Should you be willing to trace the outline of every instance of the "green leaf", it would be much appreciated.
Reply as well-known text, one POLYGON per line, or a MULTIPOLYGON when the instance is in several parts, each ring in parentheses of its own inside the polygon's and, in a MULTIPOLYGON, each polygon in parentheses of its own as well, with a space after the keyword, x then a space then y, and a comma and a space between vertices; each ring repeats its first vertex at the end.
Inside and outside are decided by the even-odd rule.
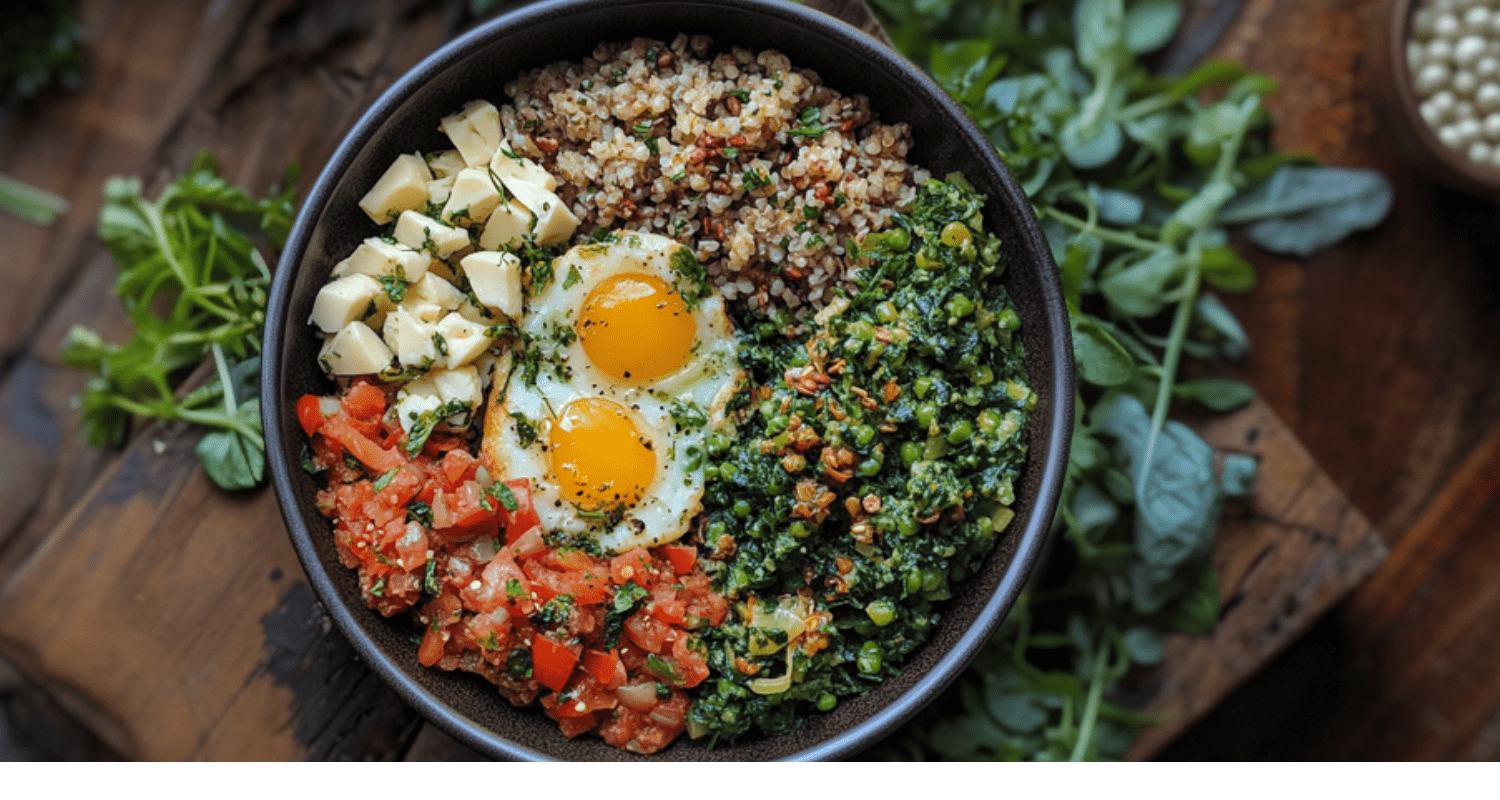
POLYGON ((1174 385, 1173 391, 1176 396, 1185 399, 1195 400, 1212 410, 1220 412, 1228 412, 1242 407, 1251 401, 1255 395, 1254 389, 1241 381, 1222 378, 1206 378, 1180 382, 1174 385))
POLYGON ((204 435, 194 450, 210 479, 226 490, 252 489, 263 479, 265 463, 264 442, 261 427, 258 398, 239 404, 235 419, 253 429, 256 435, 248 435, 237 430, 213 430, 204 435))
POLYGON ((1131 51, 1138 54, 1151 52, 1164 46, 1171 41, 1183 13, 1179 0, 1135 0, 1125 14, 1125 42, 1131 51))
POLYGON ((1205 281, 1211 286, 1222 291, 1237 292, 1246 292, 1254 287, 1256 280, 1255 269, 1228 245, 1203 250, 1200 265, 1201 273, 1205 281))
POLYGON ((1133 662, 1150 666, 1161 662, 1164 654, 1164 647, 1161 635, 1152 628, 1138 625, 1130 628, 1123 634, 1122 638, 1127 651, 1133 662))
POLYGON ((1116 386, 1128 380, 1135 371, 1135 362, 1123 346, 1095 320, 1085 314, 1070 314, 1070 322, 1076 366, 1080 377, 1089 383, 1103 387, 1116 386))
POLYGON ((1182 275, 1184 264, 1181 254, 1170 248, 1158 248, 1127 266, 1103 278, 1099 283, 1099 290, 1114 306, 1124 313, 1136 317, 1151 317, 1160 312, 1167 303, 1166 293, 1168 286, 1182 275))
POLYGON ((1120 153, 1124 143, 1124 136, 1119 124, 1112 120, 1090 128, 1078 116, 1068 120, 1060 133, 1059 142, 1064 154, 1073 166, 1080 169, 1092 169, 1104 166, 1120 153))
POLYGON ((1393 203, 1393 190, 1386 177, 1375 171, 1287 165, 1282 167, 1269 179, 1221 209, 1219 220, 1222 224, 1250 223, 1245 234, 1259 246, 1276 253, 1306 257, 1342 239, 1354 231, 1371 228, 1383 221, 1393 203))
POLYGON ((1202 294, 1195 303, 1194 312, 1194 321, 1198 329, 1197 334, 1198 338, 1212 345, 1219 356, 1231 360, 1241 360, 1249 355, 1249 343, 1248 336, 1230 311, 1211 294, 1202 294))

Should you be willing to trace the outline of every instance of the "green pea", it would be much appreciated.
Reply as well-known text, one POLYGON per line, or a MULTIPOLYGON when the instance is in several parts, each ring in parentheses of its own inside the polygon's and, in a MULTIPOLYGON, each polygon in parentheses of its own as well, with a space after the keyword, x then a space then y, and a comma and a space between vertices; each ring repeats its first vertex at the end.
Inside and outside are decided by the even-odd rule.
POLYGON ((726 462, 718 465, 719 475, 725 480, 732 480, 737 476, 738 470, 737 466, 731 462, 726 462))
POLYGON ((812 531, 810 527, 804 522, 800 520, 794 520, 789 527, 789 532, 792 537, 799 539, 804 539, 811 535, 812 531))
POLYGON ((916 264, 919 268, 931 270, 939 268, 943 266, 941 261, 928 256, 925 250, 918 252, 914 259, 916 264))
POLYGON ((914 442, 905 442, 901 448, 901 455, 904 465, 909 466, 913 464, 920 459, 923 450, 922 446, 914 442))
POLYGON ((941 588, 945 582, 945 578, 941 570, 935 567, 927 567, 922 570, 921 579, 921 587, 923 591, 929 593, 934 592, 941 588))
POLYGON ((735 501, 732 510, 735 515, 741 518, 748 518, 752 512, 752 505, 747 501, 742 499, 735 501))
POLYGON ((867 605, 865 610, 871 621, 877 626, 884 627, 894 620, 896 611, 894 604, 887 600, 876 600, 867 605))
POLYGON ((708 437, 708 444, 711 450, 716 451, 721 451, 727 448, 731 443, 729 437, 724 434, 719 432, 715 432, 708 437))
POLYGON ((930 392, 933 386, 933 381, 931 377, 924 375, 916 380, 914 384, 914 391, 918 399, 925 399, 930 392))
POLYGON ((911 241, 910 234, 904 229, 899 227, 883 233, 882 244, 889 252, 901 252, 905 251, 910 247, 911 241))
POLYGON ((972 240, 972 234, 962 222, 954 221, 944 227, 940 236, 942 243, 950 247, 959 247, 972 240))
POLYGON ((993 434, 999 427, 1003 420, 1003 418, 1001 414, 992 409, 984 409, 978 416, 977 423, 979 430, 985 434, 993 434))
POLYGON ((708 526, 708 533, 711 540, 716 540, 727 532, 726 526, 723 522, 715 521, 708 526))
POLYGON ((864 320, 860 320, 853 323, 849 326, 849 331, 852 336, 862 341, 868 341, 872 339, 874 335, 874 326, 870 323, 864 320))
POLYGON ((878 674, 883 664, 883 652, 878 642, 866 641, 861 647, 856 663, 860 673, 868 675, 878 674))
POLYGON ((853 433, 854 440, 861 446, 869 445, 874 440, 876 433, 875 429, 871 426, 867 425, 859 425, 854 428, 853 433))
POLYGON ((704 468, 705 481, 710 481, 717 480, 720 475, 720 471, 717 465, 709 465, 704 468))
MULTIPOLYGON (((902 516, 897 523, 897 530, 904 536, 909 536, 915 534, 919 528, 919 524, 913 517, 907 516, 902 516)), ((916 574, 915 572, 907 577, 907 585, 911 586, 911 576, 916 574)), ((918 588, 920 588, 920 576, 918 576, 918 588)), ((913 589, 909 589, 909 593, 916 591, 913 589)))
POLYGON ((973 371, 971 377, 974 384, 982 386, 990 384, 994 382, 995 378, 993 370, 987 366, 980 366, 973 371))
POLYGON ((962 319, 975 311, 975 303, 965 295, 961 294, 956 294, 947 302, 947 309, 952 317, 962 319))
POLYGON ((923 576, 921 570, 914 569, 907 574, 905 580, 904 587, 906 595, 912 595, 916 594, 922 590, 923 582, 923 576))
POLYGON ((852 630, 859 636, 864 637, 868 637, 873 636, 876 632, 876 626, 868 619, 856 619, 851 626, 852 630))
POLYGON ((767 418, 766 428, 768 432, 780 432, 785 430, 789 424, 790 420, 788 416, 780 414, 776 414, 767 418))
POLYGON ((863 477, 872 477, 878 474, 883 465, 883 460, 875 457, 865 459, 860 462, 857 468, 857 473, 863 477))
POLYGON ((939 410, 935 404, 927 403, 919 407, 916 412, 916 419, 919 425, 925 428, 930 427, 936 418, 939 410))
POLYGON ((816 699, 816 708, 822 712, 827 712, 833 710, 837 704, 837 700, 836 696, 828 692, 824 692, 816 699))
POLYGON ((896 321, 899 317, 899 311, 893 302, 889 301, 885 301, 876 306, 876 311, 877 319, 884 323, 890 323, 896 321))
POLYGON ((961 420, 950 430, 947 436, 947 441, 951 444, 957 445, 969 439, 973 434, 973 426, 966 420, 961 420))

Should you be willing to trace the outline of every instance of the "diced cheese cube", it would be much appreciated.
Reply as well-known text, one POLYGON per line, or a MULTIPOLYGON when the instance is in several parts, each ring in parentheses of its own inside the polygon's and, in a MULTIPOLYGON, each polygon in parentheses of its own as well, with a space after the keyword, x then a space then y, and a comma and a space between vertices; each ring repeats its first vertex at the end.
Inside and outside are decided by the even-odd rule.
POLYGON ((364 241, 349 258, 352 272, 365 274, 372 277, 393 276, 411 282, 418 281, 425 275, 432 258, 427 253, 372 237, 364 241))
POLYGON ((446 349, 446 365, 450 371, 468 364, 475 360, 490 345, 490 340, 485 334, 486 326, 474 323, 458 313, 450 313, 437 323, 436 329, 446 349))
POLYGON ((543 200, 540 206, 531 208, 537 216, 534 226, 535 243, 540 246, 548 246, 564 242, 571 238, 576 230, 580 221, 558 196, 549 192, 550 198, 543 200))
POLYGON ((427 250, 442 259, 470 243, 468 232, 413 211, 403 211, 398 219, 393 236, 398 243, 414 250, 427 250))
POLYGON ((506 150, 502 148, 495 153, 489 164, 489 168, 503 181, 508 176, 520 182, 535 184, 549 191, 555 191, 558 183, 554 176, 529 158, 508 155, 506 150))
POLYGON ((355 273, 334 280, 322 287, 316 296, 310 322, 326 333, 337 333, 347 324, 357 319, 363 319, 376 295, 385 295, 379 281, 367 275, 355 273))
POLYGON ((467 298, 450 282, 430 271, 422 280, 411 285, 407 297, 432 303, 446 310, 456 310, 467 298))
POLYGON ((476 100, 468 103, 456 114, 442 118, 440 129, 447 134, 461 155, 466 165, 472 167, 486 165, 500 147, 502 139, 498 108, 486 101, 476 100))
POLYGON ((426 415, 439 409, 443 404, 433 377, 429 373, 409 382, 398 391, 396 407, 398 420, 404 430, 410 435, 416 422, 426 415))
POLYGON ((330 279, 340 278, 353 273, 353 271, 351 259, 347 257, 335 264, 330 274, 330 279))
POLYGON ((458 308, 458 313, 467 320, 484 327, 495 325, 501 321, 501 316, 487 307, 466 299, 458 308))
POLYGON ((434 324, 448 313, 447 309, 433 302, 413 296, 404 297, 401 307, 409 314, 423 322, 434 324))
POLYGON ((436 324, 426 322, 414 315, 404 305, 388 314, 383 330, 386 343, 395 350, 396 356, 403 368, 415 367, 425 369, 442 361, 435 342, 436 324))
POLYGON ((441 213, 443 219, 455 225, 486 220, 502 200, 497 183, 484 168, 470 168, 459 172, 454 181, 441 213))
POLYGON ((471 412, 476 409, 483 396, 478 372, 472 365, 455 369, 436 371, 431 375, 443 404, 462 403, 468 406, 471 412))
POLYGON ((427 183, 427 190, 429 197, 429 202, 436 204, 444 204, 450 196, 454 181, 454 176, 450 176, 443 178, 435 179, 427 183))
POLYGON ((451 149, 435 153, 428 156, 427 163, 435 179, 451 178, 467 166, 461 154, 456 150, 451 149))
POLYGON ((507 203, 497 206, 483 226, 479 244, 483 250, 498 250, 515 246, 521 244, 525 235, 530 232, 533 216, 529 210, 518 201, 512 200, 507 203))
POLYGON ((521 316, 523 299, 522 290, 521 262, 517 256, 507 252, 481 251, 465 257, 460 264, 477 299, 483 304, 512 319, 517 319, 521 316))
POLYGON ((386 224, 401 211, 423 208, 428 201, 427 182, 432 179, 432 175, 424 159, 418 154, 403 154, 396 159, 376 183, 359 202, 359 206, 378 224, 386 224))
POLYGON ((392 353, 376 332, 363 322, 353 321, 342 328, 331 340, 321 360, 330 375, 359 375, 376 373, 390 366, 392 353))

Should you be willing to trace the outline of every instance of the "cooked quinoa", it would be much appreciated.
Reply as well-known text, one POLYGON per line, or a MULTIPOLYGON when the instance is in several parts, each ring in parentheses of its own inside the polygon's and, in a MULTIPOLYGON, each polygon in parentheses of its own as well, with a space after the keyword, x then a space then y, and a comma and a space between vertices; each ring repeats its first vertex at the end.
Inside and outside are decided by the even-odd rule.
POLYGON ((627 44, 602 44, 582 63, 560 62, 524 74, 505 88, 512 101, 500 110, 504 134, 513 152, 534 159, 559 178, 558 193, 582 221, 581 229, 631 228, 662 233, 690 246, 727 299, 750 297, 763 308, 773 301, 788 308, 819 307, 832 298, 831 289, 854 265, 845 249, 848 241, 887 227, 892 213, 910 204, 927 173, 904 160, 911 143, 909 125, 877 122, 864 96, 845 97, 823 85, 815 71, 794 68, 781 52, 738 49, 712 56, 708 37, 680 35, 670 44, 639 38, 627 44))

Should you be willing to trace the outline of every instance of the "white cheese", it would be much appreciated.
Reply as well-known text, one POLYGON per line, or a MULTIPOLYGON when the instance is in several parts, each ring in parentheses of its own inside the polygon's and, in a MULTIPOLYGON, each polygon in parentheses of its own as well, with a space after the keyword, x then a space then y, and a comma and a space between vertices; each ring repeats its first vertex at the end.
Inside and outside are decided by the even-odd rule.
POLYGON ((456 150, 450 149, 431 154, 426 161, 435 179, 451 178, 467 166, 461 154, 456 150))
POLYGON ((318 291, 309 321, 325 333, 337 333, 346 325, 354 320, 363 318, 376 295, 385 295, 379 281, 367 275, 355 273, 336 279, 325 285, 318 291))
POLYGON ((463 224, 486 220, 499 205, 502 199, 498 186, 487 170, 470 168, 462 171, 455 178, 441 213, 443 219, 453 224, 463 224))
POLYGON ((512 253, 491 251, 480 251, 464 258, 460 264, 478 301, 513 320, 520 318, 522 311, 522 287, 520 259, 512 253))
POLYGON ((350 257, 350 267, 353 272, 365 274, 372 277, 391 276, 411 282, 419 281, 425 274, 432 259, 427 253, 372 237, 363 241, 350 257))
POLYGON ((482 400, 482 388, 477 370, 472 366, 466 366, 461 368, 437 371, 432 374, 438 393, 444 404, 457 402, 467 405, 472 413, 482 400))
POLYGON ((533 216, 528 209, 515 199, 496 207, 485 223, 480 237, 479 246, 485 250, 498 250, 519 245, 531 228, 533 216))
POLYGON ((440 408, 443 403, 431 374, 419 377, 407 383, 398 391, 396 407, 398 419, 403 429, 410 434, 415 423, 423 416, 440 408))
POLYGON ((428 182, 426 186, 429 197, 429 202, 435 204, 444 204, 450 196, 454 182, 454 176, 435 179, 428 182))
POLYGON ((362 321, 352 321, 342 328, 330 341, 321 360, 328 372, 333 375, 361 375, 379 372, 390 365, 392 353, 377 333, 362 321))
POLYGON ((449 370, 457 369, 472 362, 489 347, 490 340, 485 334, 486 326, 474 323, 458 313, 450 313, 436 324, 437 335, 441 336, 446 350, 446 365, 449 370))
POLYGON ((476 100, 468 103, 456 114, 442 118, 440 129, 447 134, 461 155, 466 165, 472 167, 486 165, 500 148, 502 139, 498 108, 486 101, 476 100))
POLYGON ((423 157, 416 154, 399 155, 382 176, 360 201, 359 206, 378 224, 387 224, 396 214, 406 210, 423 208, 428 201, 427 183, 433 177, 423 157))
POLYGON ((458 313, 467 320, 484 327, 488 327, 497 324, 501 319, 500 315, 487 307, 476 303, 466 298, 464 302, 458 307, 458 313))
POLYGON ((453 310, 458 308, 466 299, 464 294, 459 291, 453 284, 430 271, 422 280, 412 285, 409 290, 408 297, 432 303, 446 310, 453 310))
POLYGON ((529 158, 508 156, 507 151, 503 149, 496 152, 489 163, 489 169, 504 181, 507 176, 520 182, 535 184, 548 191, 555 191, 558 185, 556 178, 529 158))
POLYGON ((403 211, 398 219, 393 236, 398 243, 414 250, 426 250, 443 259, 469 244, 468 232, 413 211, 403 211))
POLYGON ((402 305, 388 315, 383 331, 387 345, 394 349, 402 368, 416 367, 420 369, 428 368, 441 361, 434 339, 436 328, 434 324, 423 321, 402 305))
POLYGON ((330 279, 340 278, 353 273, 351 259, 346 257, 335 264, 330 274, 330 279))
POLYGON ((549 192, 548 197, 542 200, 540 206, 531 207, 536 216, 534 227, 534 236, 536 244, 540 246, 549 246, 565 242, 572 237, 578 226, 580 221, 558 196, 549 192))
POLYGON ((448 310, 442 306, 429 300, 409 295, 402 300, 401 307, 407 313, 423 322, 434 324, 447 314, 448 310))

